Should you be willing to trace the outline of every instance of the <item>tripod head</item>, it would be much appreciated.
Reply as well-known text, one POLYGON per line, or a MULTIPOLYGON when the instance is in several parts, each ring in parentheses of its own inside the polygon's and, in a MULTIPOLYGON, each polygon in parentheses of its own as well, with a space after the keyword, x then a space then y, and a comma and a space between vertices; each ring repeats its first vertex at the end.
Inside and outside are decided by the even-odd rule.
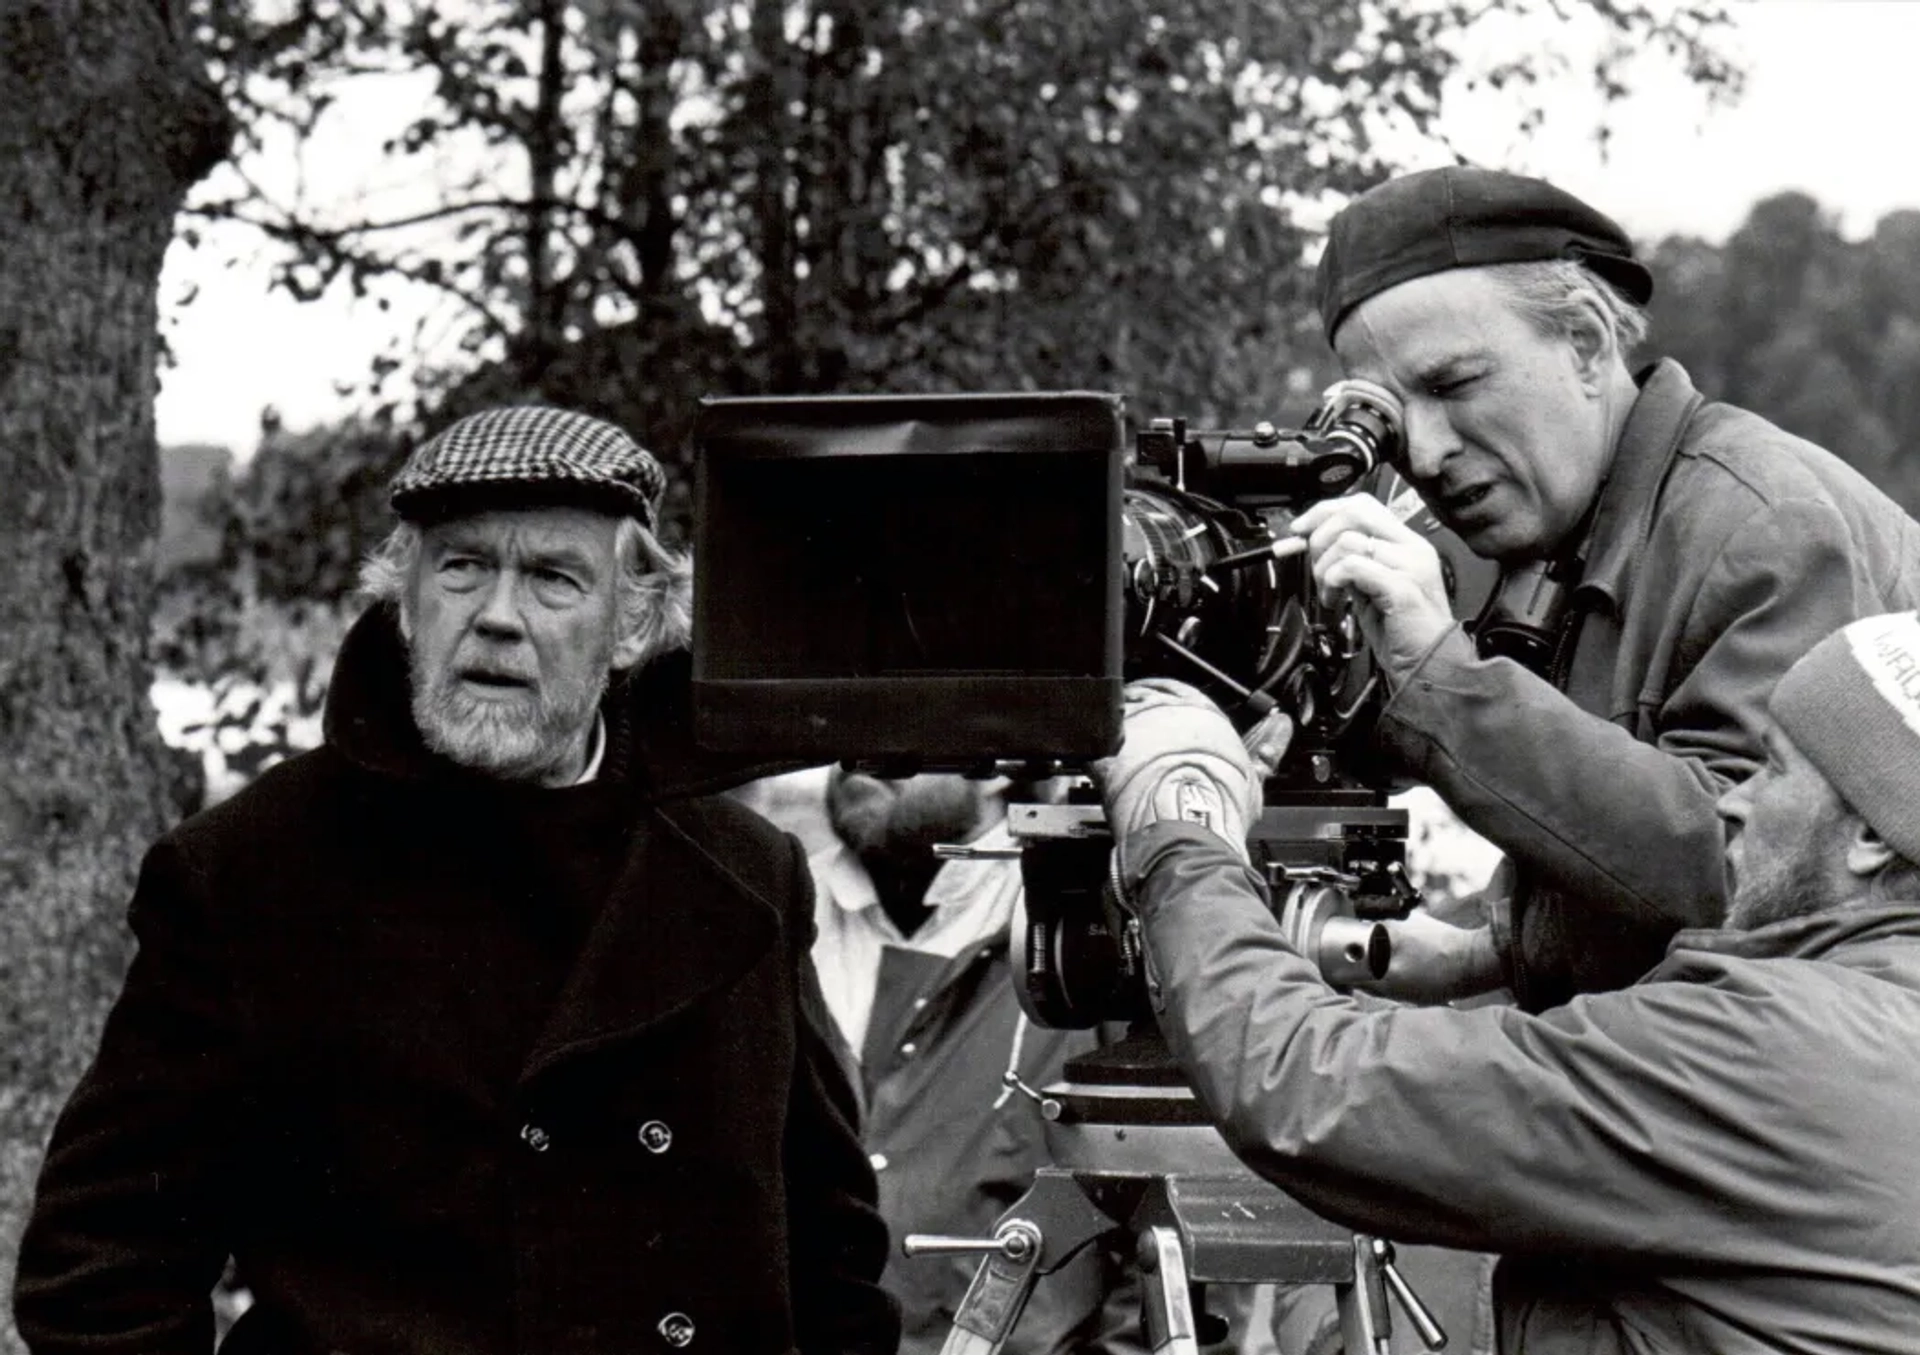
MULTIPOLYGON (((1326 980, 1340 987, 1385 976, 1392 949, 1381 919, 1403 917, 1421 901, 1406 868, 1407 812, 1387 805, 1385 791, 1361 785, 1301 786, 1298 777, 1274 777, 1266 782, 1267 806, 1249 838, 1250 861, 1264 879, 1273 912, 1289 945, 1315 961, 1326 980)), ((1018 845, 1028 906, 1019 999, 1030 1018, 1052 1028, 1088 1028, 1104 1022, 1150 1022, 1141 949, 1107 895, 1112 835, 1098 805, 1015 805, 1009 809, 1009 828, 1018 845)))

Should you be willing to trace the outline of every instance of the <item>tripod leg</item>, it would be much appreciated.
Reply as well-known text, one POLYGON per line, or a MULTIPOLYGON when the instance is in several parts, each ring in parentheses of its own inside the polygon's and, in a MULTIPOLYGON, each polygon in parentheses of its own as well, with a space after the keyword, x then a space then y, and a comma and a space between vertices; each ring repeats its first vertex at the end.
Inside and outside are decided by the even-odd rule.
POLYGON ((989 1254, 982 1262, 954 1318, 954 1323, 941 1349, 941 1355, 998 1355, 1027 1303, 1036 1280, 1039 1251, 1037 1244, 1019 1259, 989 1254))
POLYGON ((1358 1236, 1354 1239, 1355 1255, 1353 1281, 1335 1286, 1344 1350, 1349 1355, 1390 1355, 1391 1318, 1387 1308, 1386 1284, 1370 1238, 1358 1236))
POLYGON ((982 1253, 984 1258, 959 1307, 941 1355, 997 1355, 1022 1314, 1038 1278, 1057 1269, 1091 1241, 1114 1228, 1116 1223, 1094 1204, 1071 1173, 1043 1168, 1026 1194, 1003 1214, 991 1239, 911 1235, 901 1241, 906 1256, 982 1253))
POLYGON ((1138 1258, 1144 1286, 1144 1331, 1147 1347, 1157 1355, 1198 1355, 1199 1348, 1187 1266, 1178 1232, 1171 1227, 1157 1226, 1146 1229, 1139 1237, 1138 1258))

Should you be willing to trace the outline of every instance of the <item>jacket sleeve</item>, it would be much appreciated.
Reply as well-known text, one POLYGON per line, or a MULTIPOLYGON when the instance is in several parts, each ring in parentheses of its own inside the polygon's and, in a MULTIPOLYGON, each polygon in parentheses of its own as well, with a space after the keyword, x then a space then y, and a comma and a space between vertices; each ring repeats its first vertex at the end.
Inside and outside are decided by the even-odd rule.
POLYGON ((1480 659, 1462 628, 1449 632, 1395 695, 1380 724, 1381 740, 1470 825, 1513 857, 1527 886, 1509 911, 1491 911, 1511 987, 1523 1005, 1536 1011, 1584 992, 1625 986, 1658 961, 1671 934, 1682 927, 1718 924, 1726 903, 1723 830, 1715 802, 1762 763, 1767 699, 1777 678, 1806 650, 1848 621, 1881 609, 1878 588, 1857 559, 1840 513, 1830 503, 1796 500, 1758 509, 1731 530, 1686 607, 1671 657, 1672 678, 1648 674, 1640 715, 1654 737, 1645 743, 1621 725, 1583 710, 1554 686, 1507 659, 1480 659))
POLYGON ((857 1132, 857 1099, 832 1049, 830 1016, 810 957, 813 923, 811 879, 800 843, 788 838, 792 860, 793 938, 797 1001, 797 1049, 784 1146, 790 1232, 790 1282, 797 1346, 804 1355, 893 1355, 900 1337, 899 1307, 879 1285, 890 1239, 878 1209, 878 1186, 857 1132))
POLYGON ((28 1348, 37 1355, 71 1352, 205 1355, 214 1340, 210 1294, 228 1255, 219 1191, 236 1108, 237 1058, 226 973, 204 898, 176 850, 164 841, 147 854, 128 916, 139 946, 121 994, 108 1015, 98 1052, 56 1123, 21 1246, 14 1295, 14 1318, 28 1348))
MULTIPOLYGON (((1135 840, 1128 884, 1141 916, 1161 1028, 1212 1117, 1246 1164, 1328 1218, 1359 1231, 1471 1250, 1631 1259, 1726 1257, 1757 1242, 1751 1219, 1825 1207, 1793 1196, 1820 1147, 1808 1140, 1799 1154, 1763 1126, 1783 1119, 1768 1103, 1779 1083, 1752 1076, 1762 1059, 1752 1017, 1738 999, 1696 983, 1658 983, 1581 1000, 1541 1017, 1507 1006, 1470 1009, 1363 1006, 1331 989, 1284 940, 1251 873, 1203 829, 1168 823, 1135 840)), ((1848 1073, 1838 1068, 1826 1080, 1841 1097, 1848 1073)))

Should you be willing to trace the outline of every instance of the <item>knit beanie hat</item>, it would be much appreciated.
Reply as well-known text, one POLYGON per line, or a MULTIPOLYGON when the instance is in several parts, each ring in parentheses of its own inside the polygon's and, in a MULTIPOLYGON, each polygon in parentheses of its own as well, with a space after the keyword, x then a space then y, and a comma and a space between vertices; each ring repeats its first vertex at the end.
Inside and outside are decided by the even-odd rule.
POLYGON ((1908 860, 1920 862, 1920 613, 1902 612, 1872 617, 1849 624, 1814 647, 1780 679, 1769 706, 1780 728, 1878 835, 1908 860))

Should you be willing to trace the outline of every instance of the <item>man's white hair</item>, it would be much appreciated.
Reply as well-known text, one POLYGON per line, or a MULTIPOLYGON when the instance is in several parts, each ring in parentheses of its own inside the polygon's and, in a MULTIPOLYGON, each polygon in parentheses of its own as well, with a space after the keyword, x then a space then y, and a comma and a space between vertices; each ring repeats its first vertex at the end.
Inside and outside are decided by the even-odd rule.
MULTIPOLYGON (((616 581, 620 635, 640 640, 636 667, 658 655, 687 647, 691 640, 692 569, 688 555, 666 547, 637 519, 623 516, 617 520, 615 547, 619 569, 616 581)), ((372 601, 388 601, 396 607, 403 635, 412 638, 408 583, 417 564, 423 537, 418 525, 403 521, 361 564, 358 589, 372 601)))
POLYGON ((1484 266, 1515 309, 1545 335, 1563 335, 1581 310, 1580 296, 1592 296, 1602 311, 1623 362, 1645 338, 1649 329, 1647 313, 1606 280, 1575 260, 1547 260, 1508 263, 1484 266))

